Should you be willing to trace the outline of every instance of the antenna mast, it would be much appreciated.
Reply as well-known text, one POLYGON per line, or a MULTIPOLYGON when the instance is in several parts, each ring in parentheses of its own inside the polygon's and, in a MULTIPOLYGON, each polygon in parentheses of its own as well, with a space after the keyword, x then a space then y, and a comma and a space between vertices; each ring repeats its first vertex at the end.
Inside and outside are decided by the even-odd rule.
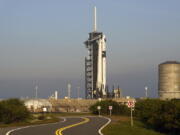
POLYGON ((67 88, 68 95, 69 100, 71 97, 71 85, 72 84, 68 83, 68 90, 67 88))
POLYGON ((94 32, 98 31, 97 30, 97 20, 96 9, 96 5, 94 8, 94 32))
POLYGON ((35 93, 36 91, 35 96, 36 100, 38 97, 38 85, 35 86, 35 93))

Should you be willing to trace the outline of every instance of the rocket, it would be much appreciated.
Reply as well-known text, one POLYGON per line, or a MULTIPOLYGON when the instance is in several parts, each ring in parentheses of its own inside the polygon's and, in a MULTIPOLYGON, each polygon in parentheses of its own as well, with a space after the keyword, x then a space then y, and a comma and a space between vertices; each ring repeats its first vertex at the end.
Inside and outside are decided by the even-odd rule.
POLYGON ((105 97, 106 95, 106 39, 105 35, 101 32, 97 32, 97 23, 96 6, 94 9, 94 25, 93 32, 89 33, 89 39, 86 41, 85 42, 86 47, 88 50, 88 55, 85 59, 85 78, 86 95, 87 99, 88 97, 92 98, 105 97))
POLYGON ((102 92, 102 95, 105 96, 106 94, 105 88, 106 86, 106 46, 105 42, 105 38, 104 34, 100 40, 99 38, 98 45, 99 45, 98 52, 97 71, 97 81, 96 88, 100 91, 98 92, 102 92))

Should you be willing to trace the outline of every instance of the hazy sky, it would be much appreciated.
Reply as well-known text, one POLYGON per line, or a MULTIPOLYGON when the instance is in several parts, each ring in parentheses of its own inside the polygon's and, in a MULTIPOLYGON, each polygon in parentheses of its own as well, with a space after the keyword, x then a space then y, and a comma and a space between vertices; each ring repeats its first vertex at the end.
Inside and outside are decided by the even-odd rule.
POLYGON ((101 0, 0 0, 0 98, 5 98, 26 96, 33 97, 34 93, 35 82, 39 87, 38 92, 40 97, 48 97, 56 88, 60 93, 61 97, 66 96, 66 87, 68 82, 72 83, 73 96, 77 97, 77 86, 81 86, 81 96, 84 96, 84 57, 88 54, 83 43, 88 37, 88 33, 92 31, 93 6, 96 5, 98 13, 98 30, 104 32, 107 38, 107 72, 107 76, 109 87, 119 84, 123 91, 124 96, 128 95, 136 97, 141 97, 145 95, 144 88, 147 84, 149 88, 149 96, 153 97, 157 97, 158 69, 158 64, 168 60, 175 60, 180 61, 180 0, 101 0))

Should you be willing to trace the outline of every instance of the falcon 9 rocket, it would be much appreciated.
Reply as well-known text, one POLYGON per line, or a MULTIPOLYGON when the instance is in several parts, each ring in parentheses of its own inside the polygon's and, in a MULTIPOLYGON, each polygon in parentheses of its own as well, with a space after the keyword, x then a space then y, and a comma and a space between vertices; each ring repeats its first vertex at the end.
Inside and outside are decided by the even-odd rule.
POLYGON ((105 35, 101 32, 98 32, 97 29, 97 25, 96 20, 97 22, 96 13, 96 6, 94 9, 94 28, 93 32, 89 33, 89 37, 88 40, 84 42, 88 51, 88 56, 85 57, 85 82, 86 94, 86 98, 101 98, 106 97, 107 93, 106 95, 106 39, 105 35))

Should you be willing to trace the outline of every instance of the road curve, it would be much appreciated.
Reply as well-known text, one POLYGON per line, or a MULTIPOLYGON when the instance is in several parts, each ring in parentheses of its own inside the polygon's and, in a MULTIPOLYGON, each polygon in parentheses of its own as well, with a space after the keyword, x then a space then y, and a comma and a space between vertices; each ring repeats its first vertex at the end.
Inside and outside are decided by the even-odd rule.
POLYGON ((110 121, 106 118, 102 117, 68 117, 67 116, 66 121, 52 124, 40 125, 31 127, 23 128, 12 132, 8 135, 100 135, 99 132, 100 132, 99 129, 104 125, 110 121), (60 131, 62 132, 59 132, 60 131))
POLYGON ((105 124, 110 122, 110 120, 109 119, 102 117, 86 117, 90 119, 90 121, 89 122, 82 125, 76 126, 77 127, 73 127, 64 131, 63 130, 63 135, 100 135, 99 131, 103 125, 107 125, 105 124))

